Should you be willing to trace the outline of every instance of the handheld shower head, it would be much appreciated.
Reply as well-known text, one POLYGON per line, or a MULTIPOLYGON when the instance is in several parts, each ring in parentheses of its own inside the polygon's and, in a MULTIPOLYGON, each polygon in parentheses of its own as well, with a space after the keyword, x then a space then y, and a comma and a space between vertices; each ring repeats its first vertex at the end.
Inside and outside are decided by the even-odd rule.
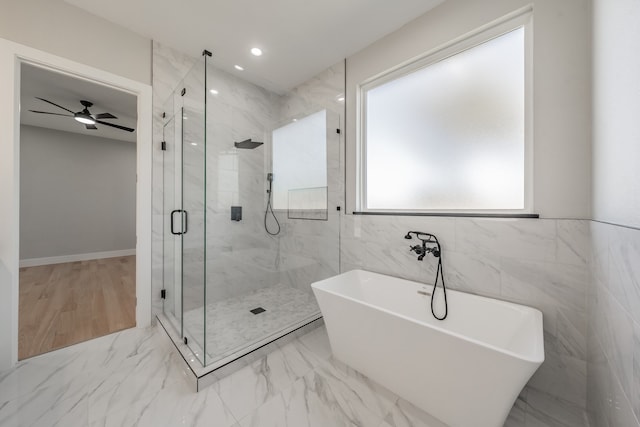
POLYGON ((272 199, 272 185, 274 176, 273 173, 267 173, 268 188, 266 191, 268 195, 267 204, 265 211, 264 218, 264 225, 266 232, 270 235, 274 236, 280 234, 281 228, 277 218, 273 210, 272 199), (273 232, 269 230, 267 223, 267 219, 269 211, 270 211, 274 221, 275 221, 277 227, 277 231, 273 232))
POLYGON ((406 235, 403 237, 406 239, 412 239, 412 233, 418 239, 424 242, 433 243, 437 243, 437 240, 433 234, 417 231, 408 231, 406 235))

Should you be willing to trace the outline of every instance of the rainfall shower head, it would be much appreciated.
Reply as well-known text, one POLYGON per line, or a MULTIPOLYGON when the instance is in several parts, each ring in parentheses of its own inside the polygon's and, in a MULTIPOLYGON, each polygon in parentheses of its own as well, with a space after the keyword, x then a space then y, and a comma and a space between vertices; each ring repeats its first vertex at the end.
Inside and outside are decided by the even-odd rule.
POLYGON ((237 148, 242 149, 253 149, 263 144, 262 142, 256 142, 251 140, 253 139, 246 139, 246 140, 239 142, 234 142, 234 146, 237 148))

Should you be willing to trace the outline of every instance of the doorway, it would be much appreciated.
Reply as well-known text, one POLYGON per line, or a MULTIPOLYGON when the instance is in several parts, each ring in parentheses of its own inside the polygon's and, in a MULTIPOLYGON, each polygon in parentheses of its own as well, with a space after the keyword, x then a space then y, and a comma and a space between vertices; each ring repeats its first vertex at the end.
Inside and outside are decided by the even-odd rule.
POLYGON ((20 110, 20 253, 18 325, 19 329, 18 358, 23 359, 136 326, 136 222, 137 96, 92 81, 25 63, 21 65, 20 110))
POLYGON ((151 227, 152 207, 151 187, 152 151, 152 90, 149 84, 127 78, 27 46, 0 38, 0 91, 3 95, 0 99, 0 199, 7 203, 0 213, 0 331, 0 371, 16 366, 18 359, 19 257, 20 202, 19 193, 20 173, 19 162, 20 140, 20 69, 23 64, 33 64, 83 79, 88 79, 136 95, 138 119, 136 128, 137 140, 136 228, 136 328, 150 327, 152 318, 151 279, 151 227))

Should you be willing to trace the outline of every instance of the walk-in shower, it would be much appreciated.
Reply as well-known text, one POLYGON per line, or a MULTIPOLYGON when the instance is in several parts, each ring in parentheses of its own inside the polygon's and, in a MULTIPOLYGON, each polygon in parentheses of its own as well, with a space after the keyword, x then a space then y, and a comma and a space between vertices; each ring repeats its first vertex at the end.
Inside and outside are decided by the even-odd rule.
POLYGON ((161 157, 156 186, 160 185, 163 215, 162 238, 162 323, 181 339, 201 365, 214 369, 319 318, 320 312, 310 286, 313 282, 339 273, 339 211, 343 198, 341 163, 340 119, 344 104, 335 102, 336 94, 343 92, 344 68, 341 64, 283 95, 249 83, 215 67, 215 59, 205 54, 177 86, 157 120, 163 131, 156 155, 161 157), (278 217, 280 233, 265 230, 265 212, 268 208, 278 217), (267 175, 279 177, 273 183, 267 175))

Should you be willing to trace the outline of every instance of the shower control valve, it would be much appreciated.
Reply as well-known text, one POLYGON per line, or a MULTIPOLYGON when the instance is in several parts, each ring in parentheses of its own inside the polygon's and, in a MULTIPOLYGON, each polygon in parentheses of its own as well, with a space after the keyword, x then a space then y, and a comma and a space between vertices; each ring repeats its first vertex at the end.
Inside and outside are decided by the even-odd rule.
POLYGON ((415 246, 410 246, 410 251, 412 251, 416 253, 418 255, 422 255, 425 253, 425 249, 420 245, 413 245, 415 246))

